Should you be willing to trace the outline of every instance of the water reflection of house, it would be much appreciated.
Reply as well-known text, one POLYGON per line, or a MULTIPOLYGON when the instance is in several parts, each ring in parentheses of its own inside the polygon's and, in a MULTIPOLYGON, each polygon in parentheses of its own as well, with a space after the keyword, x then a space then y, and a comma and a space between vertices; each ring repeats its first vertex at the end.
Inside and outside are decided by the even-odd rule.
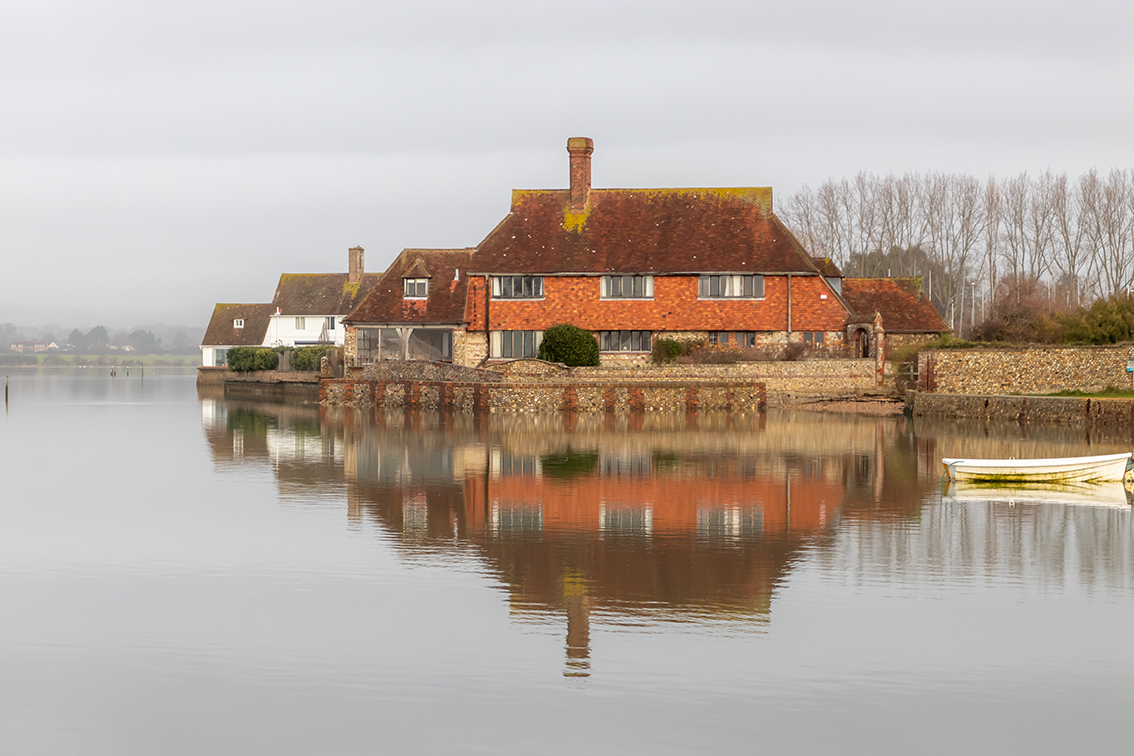
POLYGON ((847 491, 864 492, 877 481, 879 435, 872 425, 804 420, 784 427, 761 420, 705 416, 691 425, 686 417, 652 418, 635 424, 603 418, 493 418, 387 413, 368 415, 339 409, 228 404, 226 417, 209 419, 205 431, 219 463, 237 464, 234 450, 239 436, 245 465, 253 453, 274 467, 282 488, 306 486, 314 493, 345 485, 348 519, 357 528, 370 521, 395 537, 408 556, 471 547, 507 589, 514 613, 565 616, 568 674, 583 674, 588 666, 591 616, 633 616, 635 622, 722 621, 757 627, 769 621, 773 596, 806 546, 827 541, 845 506, 847 491), (290 445, 276 436, 296 434, 290 445))

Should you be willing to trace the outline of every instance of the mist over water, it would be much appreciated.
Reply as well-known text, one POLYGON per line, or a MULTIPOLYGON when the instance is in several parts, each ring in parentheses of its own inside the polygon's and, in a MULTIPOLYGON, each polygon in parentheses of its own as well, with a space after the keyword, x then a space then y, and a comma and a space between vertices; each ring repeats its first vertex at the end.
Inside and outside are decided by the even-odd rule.
POLYGON ((1125 713, 1133 702, 1134 526, 1126 499, 1100 498, 1091 505, 942 495, 941 456, 1055 456, 1129 450, 1129 432, 880 419, 819 413, 488 416, 356 412, 307 405, 251 404, 197 393, 192 369, 110 377, 107 370, 13 371, 10 401, 0 421, 0 458, 5 477, 0 515, 0 751, 15 753, 168 753, 579 752, 664 753, 751 750, 773 753, 1113 752, 1126 742, 1125 713))

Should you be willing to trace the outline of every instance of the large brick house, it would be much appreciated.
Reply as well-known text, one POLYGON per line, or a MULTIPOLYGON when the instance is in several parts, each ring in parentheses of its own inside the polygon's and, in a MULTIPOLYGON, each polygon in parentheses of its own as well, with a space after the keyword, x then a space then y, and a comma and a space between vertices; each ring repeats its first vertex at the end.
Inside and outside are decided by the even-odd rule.
MULTIPOLYGON (((846 300, 842 274, 830 261, 813 259, 773 211, 771 188, 597 189, 590 187, 592 140, 570 138, 570 186, 564 190, 514 190, 509 215, 473 250, 405 250, 363 302, 346 318, 348 359, 355 365, 399 355, 412 358, 407 328, 445 331, 451 359, 460 364, 534 356, 546 328, 568 322, 596 333, 603 362, 645 359, 657 338, 698 339, 714 345, 780 347, 799 342, 838 355, 850 353, 849 339, 857 337, 863 357, 877 350, 889 316, 870 309, 876 296, 869 288, 848 287, 863 294, 857 307, 846 300)), ((928 330, 948 330, 934 311, 928 330)), ((886 289, 888 306, 904 294, 886 289)))

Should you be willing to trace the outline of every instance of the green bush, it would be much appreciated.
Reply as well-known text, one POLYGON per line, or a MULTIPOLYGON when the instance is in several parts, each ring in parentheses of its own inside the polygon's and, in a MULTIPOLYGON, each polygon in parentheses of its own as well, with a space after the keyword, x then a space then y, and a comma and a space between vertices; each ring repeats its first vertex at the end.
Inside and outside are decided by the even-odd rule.
POLYGON ((546 329, 537 354, 540 359, 564 364, 568 366, 597 366, 599 362, 599 346, 595 337, 588 331, 569 324, 562 324, 546 329))
POLYGON ((322 355, 329 355, 336 348, 333 346, 315 346, 298 348, 292 353, 292 369, 298 371, 318 371, 320 368, 322 355))
POLYGON ((659 339, 655 339, 652 347, 651 360, 656 364, 661 364, 673 362, 678 357, 687 352, 686 345, 682 342, 674 339, 663 338, 659 339))
POLYGON ((274 370, 278 367, 279 357, 278 352, 270 348, 250 347, 234 347, 228 350, 226 359, 229 369, 235 372, 245 372, 265 370, 274 370))

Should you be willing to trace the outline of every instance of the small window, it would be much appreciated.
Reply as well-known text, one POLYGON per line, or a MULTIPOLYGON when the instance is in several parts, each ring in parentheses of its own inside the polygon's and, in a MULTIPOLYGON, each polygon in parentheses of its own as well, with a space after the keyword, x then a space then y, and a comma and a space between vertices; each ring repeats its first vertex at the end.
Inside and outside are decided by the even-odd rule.
POLYGON ((747 298, 762 299, 764 295, 764 277, 760 275, 701 275, 699 281, 699 298, 747 298))
POLYGON ((821 346, 825 343, 825 332, 803 332, 803 343, 808 345, 821 346))
POLYGON ((625 331, 601 331, 596 334, 598 338, 601 352, 649 352, 651 348, 651 331, 625 331))
POLYGON ((643 298, 647 299, 653 297, 653 276, 647 275, 627 275, 625 276, 602 276, 600 286, 601 298, 643 298))
POLYGON ((244 319, 238 318, 233 320, 233 328, 239 329, 244 327, 244 319))
POLYGON ((295 329, 300 331, 305 330, 305 317, 299 316, 295 318, 295 329))
POLYGON ((405 286, 405 298, 426 298, 428 294, 428 278, 404 278, 405 286))
POLYGON ((543 276, 497 276, 492 278, 492 295, 496 298, 542 298, 544 294, 543 289, 543 276))
POLYGON ((330 316, 325 318, 325 327, 328 332, 334 331, 336 324, 336 317, 330 316))

